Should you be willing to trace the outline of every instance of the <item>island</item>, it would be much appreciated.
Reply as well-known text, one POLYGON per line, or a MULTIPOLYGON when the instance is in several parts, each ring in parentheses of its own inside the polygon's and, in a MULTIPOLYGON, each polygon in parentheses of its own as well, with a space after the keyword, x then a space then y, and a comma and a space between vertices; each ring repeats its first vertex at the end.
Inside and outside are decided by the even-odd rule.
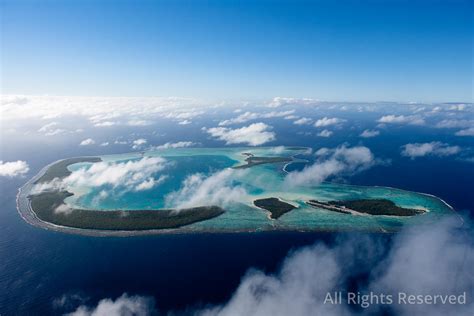
POLYGON ((263 164, 280 163, 288 163, 294 160, 293 159, 292 157, 257 157, 250 153, 244 153, 242 154, 248 157, 245 159, 246 163, 246 164, 233 167, 235 169, 243 169, 250 168, 254 166, 263 164))
POLYGON ((310 186, 288 186, 286 165, 294 163, 312 164, 297 157, 308 152, 308 148, 292 147, 231 147, 218 148, 172 148, 108 155, 62 159, 45 166, 19 189, 17 197, 17 209, 20 215, 27 223, 48 230, 92 236, 140 236, 154 234, 209 233, 234 233, 276 231, 320 232, 337 231, 394 232, 407 224, 435 223, 445 216, 457 215, 449 204, 433 195, 380 186, 364 186, 327 182, 310 186), (92 178, 102 177, 126 167, 126 174, 110 182, 100 183, 92 178), (155 183, 150 187, 138 187, 144 182, 155 183), (375 220, 370 219, 382 215, 391 215, 375 220), (399 205, 397 201, 403 201, 407 204, 399 205), (263 164, 273 164, 270 168, 263 164))
POLYGON ((253 202, 255 206, 266 210, 270 212, 271 213, 270 218, 273 219, 277 219, 283 215, 284 214, 296 208, 296 207, 290 204, 284 202, 277 198, 273 197, 270 198, 258 199, 253 202))
MULTIPOLYGON (((83 229, 102 230, 125 230, 129 231, 138 230, 168 229, 176 228, 216 217, 224 213, 223 209, 217 206, 210 206, 196 207, 177 210, 173 209, 147 210, 90 210, 75 208, 69 208, 65 203, 65 199, 73 195, 73 193, 63 190, 53 188, 43 192, 28 195, 29 205, 29 209, 34 213, 36 217, 42 221, 56 225, 83 229)), ((62 179, 70 175, 69 165, 77 163, 94 163, 103 161, 98 157, 77 157, 68 159, 61 160, 49 166, 41 176, 33 182, 35 185, 62 179)))
POLYGON ((220 215, 224 213, 223 209, 217 206, 189 208, 180 210, 167 209, 157 210, 108 210, 104 211, 100 210, 68 209, 63 200, 73 194, 66 191, 53 191, 30 196, 31 208, 41 220, 57 225, 84 229, 103 230, 143 230, 176 228, 212 218, 220 215), (64 209, 60 211, 57 209, 63 206, 64 209))
POLYGON ((309 200, 307 204, 314 207, 321 208, 332 211, 347 214, 357 215, 357 213, 363 213, 373 215, 403 216, 412 216, 424 213, 427 211, 420 209, 414 209, 399 207, 392 201, 385 199, 361 199, 359 200, 335 201, 323 202, 316 200, 309 200))

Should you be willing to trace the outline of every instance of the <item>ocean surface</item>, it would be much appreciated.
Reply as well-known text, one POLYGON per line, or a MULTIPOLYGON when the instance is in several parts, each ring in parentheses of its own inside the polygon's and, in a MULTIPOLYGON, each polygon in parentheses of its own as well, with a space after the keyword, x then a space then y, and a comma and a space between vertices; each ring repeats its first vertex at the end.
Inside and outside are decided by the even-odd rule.
MULTIPOLYGON (((61 158, 84 155, 101 155, 125 152, 114 147, 90 149, 86 152, 77 146, 61 143, 39 144, 33 139, 25 138, 21 145, 13 143, 2 150, 2 159, 6 161, 19 159, 28 160, 31 169, 26 178, 7 179, 2 177, 0 184, 0 315, 32 314, 36 315, 59 314, 72 310, 78 305, 83 303, 92 305, 102 298, 119 296, 124 293, 154 296, 159 310, 181 310, 187 307, 225 302, 233 293, 246 271, 251 267, 274 273, 290 250, 319 241, 331 244, 339 237, 338 233, 313 233, 279 232, 227 234, 189 234, 153 236, 126 238, 101 238, 72 235, 43 230, 26 224, 16 212, 15 198, 18 188, 45 165, 61 158), (65 294, 78 299, 70 305, 59 307, 57 303, 65 294)), ((471 216, 474 209, 472 194, 474 183, 474 172, 471 163, 448 157, 443 158, 431 157, 415 160, 399 157, 400 145, 409 142, 431 140, 429 135, 408 130, 394 135, 365 140, 364 145, 369 146, 376 156, 391 160, 385 165, 380 165, 348 179, 349 184, 387 186, 413 191, 433 194, 441 198, 466 216, 471 216)), ((280 136, 278 145, 296 145, 316 147, 311 138, 288 136, 275 125, 280 136)), ((343 142, 358 144, 361 140, 348 134, 322 141, 316 146, 336 146, 343 142)), ((438 135, 437 139, 453 143, 465 141, 438 135)), ((211 147, 217 144, 200 139, 203 146, 211 147)), ((389 245, 391 235, 382 235, 389 245)))

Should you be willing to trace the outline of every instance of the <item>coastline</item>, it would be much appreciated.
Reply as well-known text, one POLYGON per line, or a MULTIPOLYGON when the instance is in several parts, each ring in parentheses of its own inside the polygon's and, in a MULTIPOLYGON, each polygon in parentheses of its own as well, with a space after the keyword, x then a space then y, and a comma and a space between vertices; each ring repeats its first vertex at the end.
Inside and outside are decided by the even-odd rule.
MULTIPOLYGON (((16 197, 17 210, 24 221, 31 225, 47 230, 86 236, 101 237, 124 237, 167 234, 196 234, 219 233, 229 234, 236 233, 284 232, 306 232, 310 233, 327 232, 343 232, 347 231, 377 233, 381 232, 386 233, 398 232, 398 228, 388 228, 376 227, 372 228, 346 227, 339 227, 331 228, 318 226, 310 228, 306 227, 302 228, 296 227, 289 225, 274 225, 274 221, 271 217, 271 212, 254 205, 252 206, 259 210, 265 210, 267 216, 271 221, 262 227, 254 228, 224 228, 196 227, 192 225, 193 223, 174 228, 145 229, 141 230, 110 230, 83 228, 64 226, 45 221, 39 218, 32 208, 28 194, 37 180, 42 177, 51 166, 59 162, 72 158, 67 158, 55 161, 42 168, 38 173, 18 189, 17 199, 16 197)), ((440 201, 459 217, 463 223, 462 217, 447 203, 443 200, 433 195, 419 192, 414 192, 415 193, 424 195, 440 201)), ((413 192, 391 187, 379 186, 369 186, 372 187, 387 188, 407 192, 413 192)), ((278 197, 278 200, 296 206, 292 203, 278 197)), ((101 156, 74 157, 77 158, 96 158, 101 156)))

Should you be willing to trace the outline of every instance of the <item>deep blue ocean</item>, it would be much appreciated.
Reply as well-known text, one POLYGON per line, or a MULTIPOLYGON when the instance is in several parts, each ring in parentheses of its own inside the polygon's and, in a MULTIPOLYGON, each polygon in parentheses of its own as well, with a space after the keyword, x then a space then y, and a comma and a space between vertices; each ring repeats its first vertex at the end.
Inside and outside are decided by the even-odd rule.
MULTIPOLYGON (((25 138, 22 143, 12 142, 2 150, 2 159, 6 161, 19 159, 28 160, 31 169, 26 178, 0 179, 0 315, 33 314, 38 315, 59 314, 73 310, 77 306, 67 306, 57 309, 53 303, 64 295, 82 297, 77 303, 95 304, 99 300, 106 297, 115 298, 124 293, 154 296, 159 311, 178 310, 203 304, 217 304, 226 301, 238 286, 241 278, 249 268, 254 267, 269 272, 275 271, 290 250, 321 240, 330 244, 338 235, 334 233, 290 233, 210 234, 170 235, 126 238, 99 238, 79 236, 47 231, 30 226, 21 219, 16 210, 15 199, 18 188, 45 165, 60 158, 82 155, 117 153, 124 152, 121 148, 92 148, 85 152, 75 144, 47 143, 25 138)), ((386 164, 382 164, 348 179, 349 183, 364 185, 381 185, 433 194, 443 199, 459 211, 471 216, 474 209, 473 191, 474 185, 474 170, 471 163, 448 157, 430 157, 414 160, 400 157, 400 146, 408 142, 433 141, 433 131, 416 128, 406 128, 371 139, 360 140, 357 132, 337 134, 329 139, 317 139, 303 135, 298 137, 288 133, 276 123, 274 127, 278 135, 278 141, 267 145, 288 145, 317 147, 326 146, 333 147, 345 142, 351 145, 363 144, 371 149, 376 156, 387 160, 386 164)), ((436 140, 469 147, 471 140, 442 134, 437 130, 436 140)), ((191 133, 185 135, 175 134, 176 139, 187 139, 211 147, 223 144, 204 139, 198 139, 200 133, 191 133)), ((385 237, 388 243, 391 236, 385 237)))

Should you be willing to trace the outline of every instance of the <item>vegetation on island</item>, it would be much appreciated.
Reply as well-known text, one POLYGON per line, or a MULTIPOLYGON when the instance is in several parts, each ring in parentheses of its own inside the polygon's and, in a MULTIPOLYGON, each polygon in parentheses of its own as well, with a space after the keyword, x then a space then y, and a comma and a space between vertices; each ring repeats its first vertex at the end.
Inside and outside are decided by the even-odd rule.
POLYGON ((248 163, 246 164, 233 167, 235 169, 244 169, 263 164, 276 163, 291 162, 293 159, 290 157, 261 157, 251 156, 247 154, 249 153, 243 153, 249 157, 244 160, 248 163))
POLYGON ((72 164, 84 162, 96 163, 102 161, 100 157, 77 157, 61 160, 48 167, 46 171, 39 179, 35 181, 35 184, 44 183, 49 182, 56 178, 62 179, 70 175, 72 171, 69 171, 67 167, 72 164))
POLYGON ((167 229, 176 228, 216 217, 224 213, 224 210, 216 206, 191 208, 179 210, 109 210, 98 210, 68 209, 63 200, 73 194, 66 191, 53 191, 30 196, 31 207, 39 219, 53 224, 84 229, 111 230, 136 230, 167 229))
POLYGON ((266 210, 270 212, 271 213, 270 217, 273 219, 277 219, 283 215, 284 214, 296 208, 296 207, 290 204, 286 203, 282 201, 277 198, 272 197, 270 198, 258 199, 253 202, 255 206, 266 210))
POLYGON ((393 201, 386 199, 360 199, 358 200, 334 201, 324 202, 313 200, 308 201, 309 205, 326 209, 342 213, 350 214, 355 211, 355 212, 364 213, 372 215, 406 216, 412 216, 426 212, 424 210, 398 207, 393 201))
MULTIPOLYGON (((168 209, 152 210, 102 210, 70 209, 64 202, 65 199, 73 194, 67 191, 61 191, 55 189, 28 196, 32 210, 38 218, 46 222, 62 226, 86 229, 109 230, 138 230, 165 229, 176 228, 216 217, 225 212, 222 208, 215 206, 190 208, 179 210, 168 209)), ((61 160, 50 166, 40 178, 34 182, 35 184, 46 183, 56 179, 62 179, 71 174, 67 167, 72 164, 83 162, 89 162, 93 163, 103 161, 98 157, 79 157, 61 160)))

